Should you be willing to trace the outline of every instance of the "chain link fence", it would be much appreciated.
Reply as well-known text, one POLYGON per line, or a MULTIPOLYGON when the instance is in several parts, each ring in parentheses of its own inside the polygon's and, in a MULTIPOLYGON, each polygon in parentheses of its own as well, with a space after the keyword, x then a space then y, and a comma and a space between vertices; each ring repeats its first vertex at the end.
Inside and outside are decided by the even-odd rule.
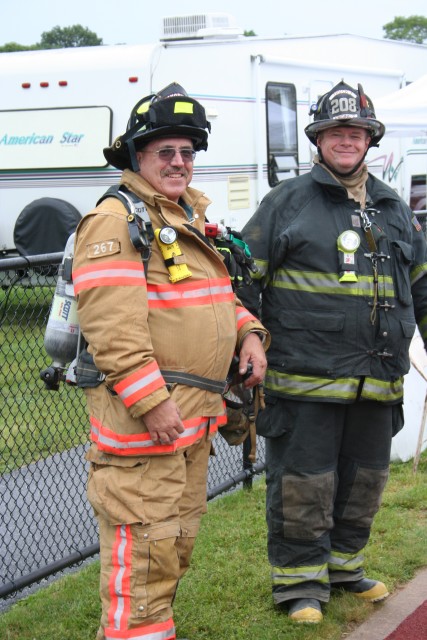
MULTIPOLYGON (((6 598, 43 579, 97 554, 99 550, 97 528, 85 491, 87 472, 85 452, 88 447, 89 423, 83 391, 62 382, 57 391, 48 390, 40 377, 40 372, 50 365, 51 361, 44 348, 44 333, 56 284, 57 269, 63 257, 61 253, 41 256, 0 259, 0 344, 1 348, 0 391, 0 598, 6 598)), ((210 459, 208 482, 208 500, 242 483, 249 487, 253 476, 264 469, 264 452, 262 440, 258 442, 257 464, 248 463, 248 446, 229 447, 221 437, 215 439, 216 455, 210 459)))

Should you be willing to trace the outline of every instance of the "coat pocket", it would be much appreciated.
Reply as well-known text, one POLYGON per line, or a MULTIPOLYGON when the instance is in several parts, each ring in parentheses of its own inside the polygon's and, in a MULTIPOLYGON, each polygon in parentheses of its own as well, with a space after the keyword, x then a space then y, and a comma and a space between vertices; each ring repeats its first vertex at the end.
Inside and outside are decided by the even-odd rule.
POLYGON ((273 438, 281 436, 288 431, 290 426, 286 422, 284 414, 281 408, 282 404, 277 397, 267 396, 265 398, 265 408, 259 411, 256 420, 256 430, 257 434, 267 438, 273 438))
POLYGON ((393 256, 394 270, 395 274, 394 283, 397 299, 406 306, 408 306, 412 303, 412 299, 410 277, 410 268, 413 262, 414 256, 414 251, 412 245, 399 240, 391 241, 391 245, 393 256))
POLYGON ((151 461, 147 460, 142 464, 127 468, 98 465, 92 465, 89 472, 87 491, 88 499, 96 514, 101 514, 111 525, 137 523, 150 524, 146 516, 143 498, 143 479, 151 461))
POLYGON ((317 375, 331 377, 336 377, 337 362, 341 355, 342 344, 344 337, 344 331, 346 315, 340 308, 330 310, 318 309, 288 309, 280 312, 279 321, 284 333, 281 337, 280 352, 281 361, 277 364, 285 371, 307 375, 317 375))

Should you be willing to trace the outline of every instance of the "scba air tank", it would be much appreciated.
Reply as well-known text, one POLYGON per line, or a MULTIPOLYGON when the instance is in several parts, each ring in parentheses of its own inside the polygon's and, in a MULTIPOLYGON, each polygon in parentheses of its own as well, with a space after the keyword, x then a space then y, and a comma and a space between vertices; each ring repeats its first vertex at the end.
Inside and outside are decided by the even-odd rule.
POLYGON ((52 375, 55 379, 57 384, 58 370, 64 371, 66 365, 72 361, 76 356, 79 338, 79 326, 77 312, 77 303, 71 278, 72 262, 74 250, 74 232, 69 238, 65 247, 63 259, 59 269, 57 283, 47 324, 44 339, 45 350, 53 361, 51 367, 40 374, 47 384, 53 383, 52 375))

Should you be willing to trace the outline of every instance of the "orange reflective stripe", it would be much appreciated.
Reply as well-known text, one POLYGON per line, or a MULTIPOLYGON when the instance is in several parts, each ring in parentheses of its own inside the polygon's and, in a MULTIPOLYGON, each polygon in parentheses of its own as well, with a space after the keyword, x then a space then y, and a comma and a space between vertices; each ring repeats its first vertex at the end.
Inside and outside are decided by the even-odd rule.
POLYGON ((151 363, 127 377, 114 386, 114 391, 119 395, 126 407, 129 407, 139 400, 146 397, 161 387, 166 385, 156 362, 152 361, 151 363))
POLYGON ((251 321, 258 322, 256 318, 247 310, 245 308, 239 307, 236 310, 237 326, 238 330, 247 322, 251 321))
POLYGON ((122 456, 146 455, 172 453, 183 447, 188 446, 198 441, 203 435, 209 426, 210 433, 215 433, 220 425, 226 424, 226 414, 211 418, 201 417, 192 418, 183 421, 184 431, 177 440, 170 444, 154 444, 148 432, 130 435, 117 433, 110 428, 103 425, 99 420, 92 416, 90 417, 91 433, 91 440, 98 445, 99 450, 122 456))
POLYGON ((110 604, 108 612, 108 623, 110 628, 116 630, 127 630, 130 613, 130 586, 131 564, 132 540, 132 534, 130 525, 123 524, 116 527, 116 538, 112 550, 112 557, 111 559, 113 568, 109 582, 110 604))
POLYGON ((229 278, 222 279, 204 280, 171 284, 149 284, 147 288, 148 294, 149 308, 171 308, 209 304, 233 301, 234 295, 229 278))
POLYGON ((175 640, 176 636, 174 623, 171 617, 167 621, 144 626, 134 629, 120 631, 109 627, 104 629, 105 640, 175 640))
POLYGON ((224 414, 219 416, 213 417, 210 420, 210 433, 215 433, 218 429, 218 427, 222 426, 226 424, 227 424, 227 415, 225 412, 224 414))
POLYGON ((73 271, 73 278, 74 290, 76 294, 88 289, 105 286, 145 286, 146 282, 143 264, 139 262, 125 261, 113 261, 97 264, 92 264, 84 266, 73 271))

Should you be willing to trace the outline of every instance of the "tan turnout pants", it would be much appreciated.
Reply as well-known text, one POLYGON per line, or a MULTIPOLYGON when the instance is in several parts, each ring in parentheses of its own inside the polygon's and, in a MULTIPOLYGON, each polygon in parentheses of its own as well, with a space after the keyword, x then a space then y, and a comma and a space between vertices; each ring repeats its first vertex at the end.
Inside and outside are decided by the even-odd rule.
POLYGON ((211 442, 210 434, 205 434, 203 439, 181 452, 171 455, 142 457, 134 467, 91 465, 88 483, 88 497, 94 509, 99 525, 101 570, 100 579, 100 592, 102 607, 101 625, 96 640, 173 640, 175 636, 172 605, 179 580, 188 568, 202 514, 206 511, 206 493, 207 471, 211 442))

